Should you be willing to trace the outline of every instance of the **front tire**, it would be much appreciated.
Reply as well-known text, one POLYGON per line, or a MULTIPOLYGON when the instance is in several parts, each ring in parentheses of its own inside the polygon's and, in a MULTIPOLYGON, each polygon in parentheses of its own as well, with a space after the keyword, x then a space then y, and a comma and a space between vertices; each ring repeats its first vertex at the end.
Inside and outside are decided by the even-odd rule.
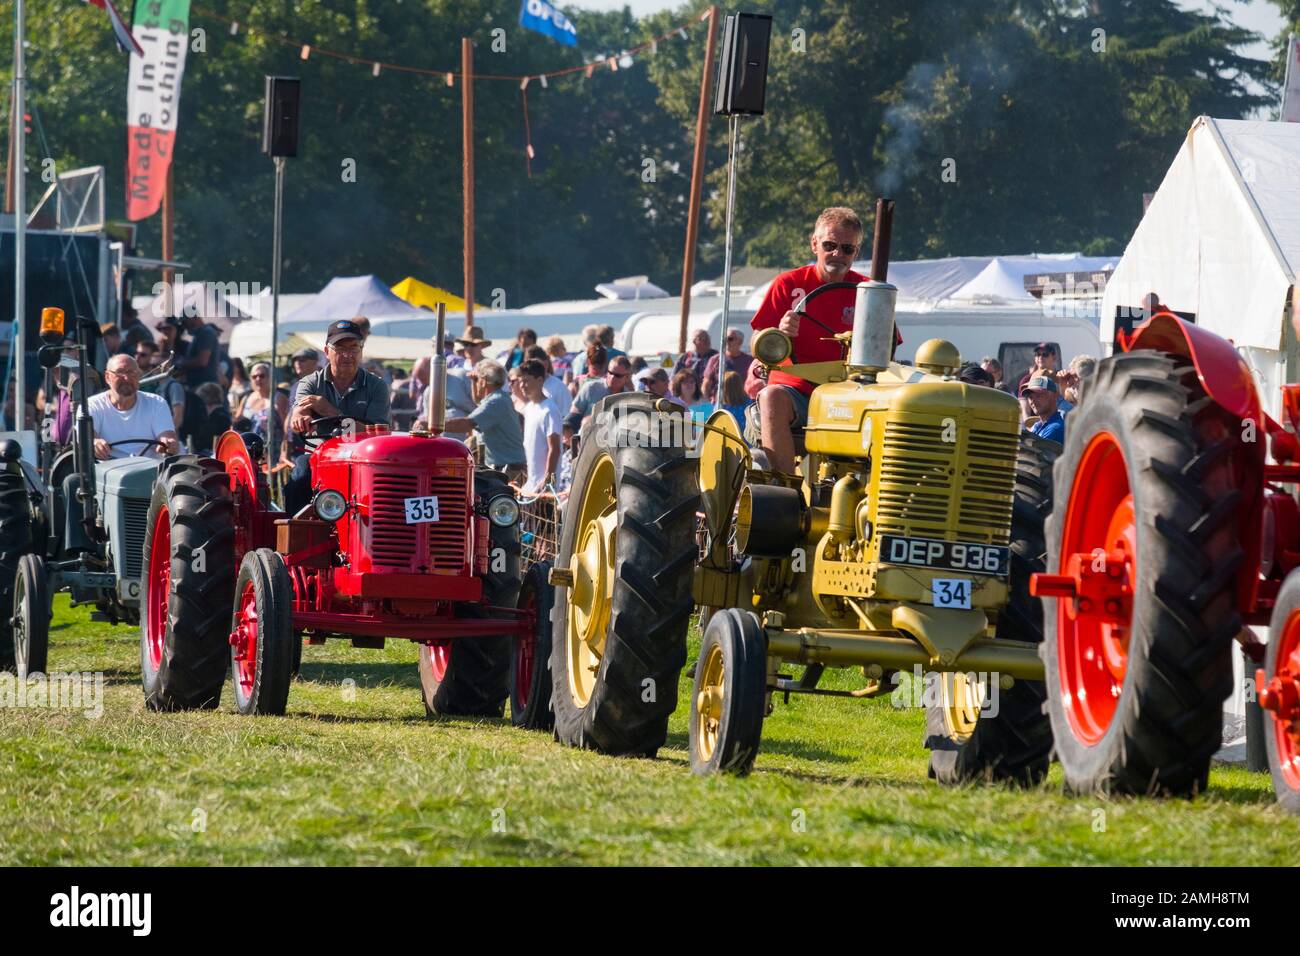
POLYGON ((1211 758, 1222 743, 1222 705, 1232 686, 1231 647, 1242 624, 1236 606, 1237 571, 1244 557, 1235 518, 1242 484, 1232 463, 1241 428, 1201 389, 1195 368, 1181 359, 1146 349, 1105 358, 1087 382, 1084 402, 1070 414, 1064 450, 1054 469, 1060 507, 1048 522, 1048 570, 1069 576, 1072 557, 1081 580, 1099 589, 1110 608, 1084 606, 1083 600, 1061 596, 1049 606, 1042 650, 1046 667, 1049 714, 1067 787, 1076 792, 1193 795, 1207 786, 1211 758))
POLYGON ((282 556, 270 548, 259 548, 245 555, 236 582, 232 617, 231 666, 237 712, 244 715, 281 715, 285 713, 292 676, 293 645, 295 636, 292 626, 293 588, 282 556))
POLYGON ((1300 706, 1295 699, 1300 686, 1300 569, 1288 575, 1277 597, 1272 616, 1261 690, 1272 682, 1278 681, 1276 704, 1266 698, 1261 702, 1271 704, 1264 713, 1263 735, 1268 765, 1279 804, 1289 813, 1300 814, 1300 706), (1291 687, 1286 693, 1281 686, 1284 682, 1291 687))
POLYGON ((48 572, 43 559, 35 554, 26 554, 18 562, 13 589, 13 610, 12 647, 17 675, 20 680, 24 680, 32 673, 46 673, 50 622, 52 611, 48 572))
POLYGON ((758 753, 766 707, 767 656, 764 632, 756 615, 736 609, 724 609, 713 613, 705 630, 698 660, 689 717, 689 735, 691 766, 694 774, 707 775, 723 772, 744 775, 750 771, 758 753))
POLYGON ((525 729, 548 731, 553 729, 554 718, 551 706, 552 683, 549 668, 552 645, 551 616, 554 600, 554 590, 548 580, 550 561, 542 561, 530 566, 520 592, 519 608, 532 611, 535 616, 534 630, 526 637, 514 637, 510 679, 511 689, 511 718, 514 725, 525 729))
POLYGON ((26 481, 23 475, 18 473, 0 472, 0 608, 6 609, 0 615, 0 670, 10 669, 15 666, 13 637, 8 610, 14 606, 14 587, 20 559, 33 550, 33 525, 30 501, 26 481))
POLYGON ((557 590, 552 615, 552 701, 557 741, 614 755, 653 756, 666 740, 669 717, 676 707, 678 679, 686 657, 686 634, 693 608, 693 570, 698 556, 695 517, 698 495, 693 461, 686 455, 680 423, 654 410, 653 400, 641 393, 604 400, 584 432, 570 496, 566 505, 556 566, 572 576, 572 584, 557 590))
POLYGON ((234 586, 234 514, 229 479, 221 463, 213 459, 182 456, 166 460, 161 466, 148 513, 144 551, 145 564, 141 579, 141 662, 142 684, 147 706, 156 711, 217 707, 229 664, 229 625, 234 586))
MULTIPOLYGON (((1042 781, 1050 767, 1052 736, 1049 718, 1042 712, 1046 693, 1043 681, 1016 680, 1008 690, 999 689, 997 714, 984 712, 981 698, 963 675, 941 674, 943 706, 928 706, 926 716, 926 745, 931 751, 928 775, 942 784, 960 784, 977 780, 1002 781, 1030 787, 1042 781)), ((1044 522, 1053 502, 1052 466, 1061 449, 1057 443, 1022 435, 1018 454, 1010 545, 1009 601, 999 616, 996 632, 1000 638, 1041 644, 1043 637, 1043 602, 1029 593, 1029 580, 1034 573, 1043 571, 1046 548, 1044 522)))

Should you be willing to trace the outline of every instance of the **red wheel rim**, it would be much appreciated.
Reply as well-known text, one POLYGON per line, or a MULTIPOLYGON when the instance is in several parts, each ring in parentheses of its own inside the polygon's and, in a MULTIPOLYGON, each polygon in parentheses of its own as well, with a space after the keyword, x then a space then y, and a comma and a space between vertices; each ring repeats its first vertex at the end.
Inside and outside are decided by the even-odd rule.
POLYGON ((157 671, 161 664, 168 619, 171 561, 170 529, 169 512, 164 506, 159 512, 155 524, 148 564, 149 586, 149 598, 146 610, 146 645, 152 670, 157 671))
MULTIPOLYGON (((1100 741, 1113 721, 1127 671, 1131 616, 1108 620, 1084 616, 1070 618, 1068 599, 1057 601, 1057 644, 1060 691, 1068 721, 1075 737, 1089 747, 1100 741)), ((1072 482, 1060 552, 1060 565, 1063 570, 1075 554, 1087 565, 1099 553, 1122 552, 1130 593, 1136 593, 1136 524, 1133 498, 1125 457, 1114 434, 1103 431, 1094 436, 1085 450, 1072 482)))
POLYGON ((445 679, 450 653, 450 643, 447 639, 424 644, 422 652, 426 654, 434 681, 441 683, 445 679))
MULTIPOLYGON (((1300 790, 1300 751, 1296 737, 1300 735, 1300 727, 1294 726, 1298 719, 1288 712, 1281 720, 1276 714, 1272 714, 1272 724, 1280 772, 1288 787, 1294 790, 1300 790)), ((1300 681, 1300 610, 1291 611, 1281 637, 1276 658, 1276 672, 1267 676, 1289 678, 1293 681, 1300 681)))
POLYGON ((516 698, 521 708, 526 707, 529 700, 534 671, 536 651, 535 621, 536 607, 536 598, 534 593, 529 591, 522 607, 532 615, 534 630, 530 630, 525 637, 518 638, 515 642, 515 685, 516 698))
POLYGON ((239 596, 234 629, 231 639, 234 663, 233 674, 237 689, 243 699, 247 700, 252 694, 256 676, 257 654, 258 616, 254 586, 251 580, 246 582, 239 596))

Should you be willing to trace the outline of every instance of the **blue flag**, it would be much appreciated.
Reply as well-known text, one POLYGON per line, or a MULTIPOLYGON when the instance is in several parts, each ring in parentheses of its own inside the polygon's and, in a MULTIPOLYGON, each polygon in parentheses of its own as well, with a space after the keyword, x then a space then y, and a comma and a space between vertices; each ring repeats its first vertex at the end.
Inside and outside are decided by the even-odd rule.
POLYGON ((576 28, 560 11, 545 0, 522 0, 519 19, 520 25, 550 37, 564 45, 577 46, 576 28))

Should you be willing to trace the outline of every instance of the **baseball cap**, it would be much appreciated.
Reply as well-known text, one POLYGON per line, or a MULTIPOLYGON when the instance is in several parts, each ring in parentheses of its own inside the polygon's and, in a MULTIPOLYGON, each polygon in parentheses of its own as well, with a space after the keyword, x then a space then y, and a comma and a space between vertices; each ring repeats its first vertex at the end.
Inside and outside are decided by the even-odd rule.
POLYGON ((1056 348, 1052 343, 1046 342, 1040 342, 1035 346, 1034 353, 1044 352, 1052 354, 1056 354, 1056 348))
POLYGON ((1034 390, 1045 390, 1053 393, 1057 393, 1058 389, 1055 382, 1051 377, 1045 376, 1034 376, 1021 388, 1021 394, 1034 390))
POLYGON ((314 349, 305 347, 294 352, 291 357, 292 361, 303 360, 319 360, 318 354, 314 349))
POLYGON ((326 344, 333 345, 342 340, 349 339, 364 340, 363 328, 354 320, 346 319, 333 322, 327 329, 326 344))

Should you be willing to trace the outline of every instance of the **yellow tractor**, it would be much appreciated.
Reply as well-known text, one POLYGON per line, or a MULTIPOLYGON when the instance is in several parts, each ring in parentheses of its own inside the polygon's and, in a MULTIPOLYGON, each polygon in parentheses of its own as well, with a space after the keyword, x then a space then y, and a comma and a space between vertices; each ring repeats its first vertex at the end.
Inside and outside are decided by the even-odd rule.
MULTIPOLYGON (((983 778, 1033 784, 1046 775, 1053 741, 1044 703, 1041 603, 1027 592, 1030 574, 1044 570, 1044 519, 1051 508, 1051 463, 1057 446, 1020 432, 1018 401, 1006 392, 958 381, 959 351, 939 338, 921 344, 913 367, 893 362, 895 287, 882 279, 857 284, 853 330, 843 334, 844 360, 781 367, 815 384, 796 475, 776 473, 745 443, 728 412, 715 413, 705 425, 693 424, 676 405, 640 393, 609 396, 584 430, 551 581, 557 587, 551 622, 554 729, 560 742, 618 755, 653 755, 664 742, 687 652, 687 629, 696 607, 706 622, 690 701, 689 734, 691 765, 697 773, 749 771, 758 752, 763 721, 777 698, 799 693, 865 697, 887 694, 896 702, 925 707, 931 776, 947 783, 983 778), (818 686, 826 668, 860 668, 859 688, 818 686)), ((755 335, 754 356, 769 369, 789 360, 792 340, 776 328, 755 335)), ((830 282, 806 296, 801 309, 821 293, 847 284, 830 282)))

